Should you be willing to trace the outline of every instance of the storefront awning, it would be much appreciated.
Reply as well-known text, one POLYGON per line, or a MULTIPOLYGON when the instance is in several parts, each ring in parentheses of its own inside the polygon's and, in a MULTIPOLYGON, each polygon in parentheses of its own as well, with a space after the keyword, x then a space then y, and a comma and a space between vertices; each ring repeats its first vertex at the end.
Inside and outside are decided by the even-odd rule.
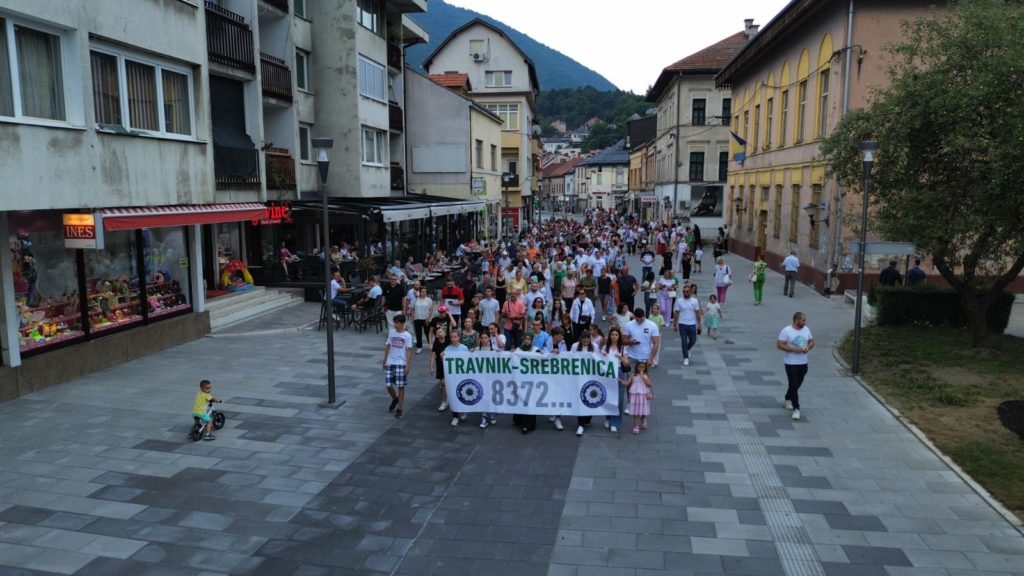
POLYGON ((262 219, 266 209, 265 204, 254 202, 244 203, 143 207, 101 209, 97 213, 106 231, 222 223, 262 219))
POLYGON ((430 208, 427 206, 406 207, 402 206, 396 206, 392 207, 381 207, 380 212, 384 222, 399 222, 409 220, 426 218, 430 217, 430 208))
POLYGON ((485 203, 482 201, 469 201, 460 203, 444 204, 435 204, 430 207, 431 216, 437 216, 459 214, 477 212, 485 209, 485 203))

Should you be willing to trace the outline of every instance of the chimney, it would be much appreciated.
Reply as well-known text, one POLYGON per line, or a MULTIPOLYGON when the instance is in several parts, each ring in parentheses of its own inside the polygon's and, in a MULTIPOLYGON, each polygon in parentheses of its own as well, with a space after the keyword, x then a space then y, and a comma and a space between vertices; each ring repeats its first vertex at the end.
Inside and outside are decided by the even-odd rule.
POLYGON ((744 20, 745 33, 748 39, 752 38, 757 34, 759 29, 759 25, 754 25, 754 19, 750 18, 744 20))

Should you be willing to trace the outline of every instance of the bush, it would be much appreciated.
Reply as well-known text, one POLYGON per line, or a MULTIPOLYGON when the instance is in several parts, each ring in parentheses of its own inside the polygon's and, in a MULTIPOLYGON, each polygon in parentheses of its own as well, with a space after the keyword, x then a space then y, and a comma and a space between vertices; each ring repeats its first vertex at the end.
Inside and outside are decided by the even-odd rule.
MULTIPOLYGON (((872 287, 869 297, 877 308, 877 324, 882 325, 900 325, 913 324, 962 328, 969 324, 967 315, 958 293, 951 289, 940 289, 926 285, 918 287, 872 287)), ((986 320, 988 331, 997 334, 1003 333, 1008 324, 1015 297, 1013 293, 1005 291, 996 298, 987 311, 986 320)))

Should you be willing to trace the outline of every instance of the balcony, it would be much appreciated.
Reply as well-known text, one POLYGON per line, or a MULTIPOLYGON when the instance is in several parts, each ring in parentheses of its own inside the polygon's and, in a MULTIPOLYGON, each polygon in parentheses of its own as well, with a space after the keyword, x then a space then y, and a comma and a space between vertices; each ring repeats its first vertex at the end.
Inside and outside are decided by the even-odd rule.
POLYGON ((288 0, 263 0, 268 4, 288 14, 289 10, 288 0))
POLYGON ((387 48, 387 65, 396 70, 402 70, 402 47, 399 45, 388 41, 387 48))
POLYGON ((206 21, 209 61, 240 69, 255 74, 255 65, 253 35, 251 29, 243 17, 219 6, 211 1, 207 0, 206 5, 206 21))
POLYGON ((519 188, 519 175, 514 173, 503 173, 501 178, 501 182, 502 188, 519 188))
POLYGON ((393 192, 399 190, 404 191, 405 187, 404 170, 402 166, 393 162, 390 167, 390 188, 393 192))
POLYGON ((402 132, 404 128, 404 121, 402 109, 396 101, 390 101, 388 106, 389 110, 389 127, 391 131, 402 132))
POLYGON ((296 186, 295 160, 288 149, 280 148, 268 148, 265 152, 265 171, 267 182, 267 188, 274 190, 285 190, 294 191, 296 186))
POLYGON ((263 91, 265 95, 283 100, 292 101, 293 98, 291 76, 290 69, 284 61, 276 57, 264 53, 260 53, 261 63, 262 85, 263 91))
POLYGON ((254 148, 246 148, 222 145, 214 143, 214 152, 215 190, 260 190, 259 151, 254 148))

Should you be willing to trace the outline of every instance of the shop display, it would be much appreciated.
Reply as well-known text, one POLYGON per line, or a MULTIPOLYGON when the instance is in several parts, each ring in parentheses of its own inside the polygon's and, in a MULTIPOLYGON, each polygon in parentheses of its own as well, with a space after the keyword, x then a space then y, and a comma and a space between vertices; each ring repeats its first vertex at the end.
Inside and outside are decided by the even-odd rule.
POLYGON ((22 350, 30 350, 85 336, 81 326, 81 316, 78 309, 78 293, 73 293, 66 298, 39 303, 34 307, 29 307, 26 296, 16 296, 16 303, 19 319, 19 345, 22 350))
POLYGON ((90 331, 97 332, 107 330, 125 324, 138 322, 142 321, 141 309, 137 296, 137 290, 132 288, 127 277, 123 276, 113 281, 90 281, 91 288, 88 294, 90 331))
POLYGON ((148 285, 146 290, 147 298, 147 312, 150 317, 154 317, 190 309, 187 299, 183 293, 180 283, 176 281, 167 282, 164 273, 157 272, 154 276, 154 283, 148 285))
POLYGON ((238 260, 230 260, 221 270, 221 286, 225 289, 231 291, 244 291, 254 288, 254 281, 245 263, 238 260))

